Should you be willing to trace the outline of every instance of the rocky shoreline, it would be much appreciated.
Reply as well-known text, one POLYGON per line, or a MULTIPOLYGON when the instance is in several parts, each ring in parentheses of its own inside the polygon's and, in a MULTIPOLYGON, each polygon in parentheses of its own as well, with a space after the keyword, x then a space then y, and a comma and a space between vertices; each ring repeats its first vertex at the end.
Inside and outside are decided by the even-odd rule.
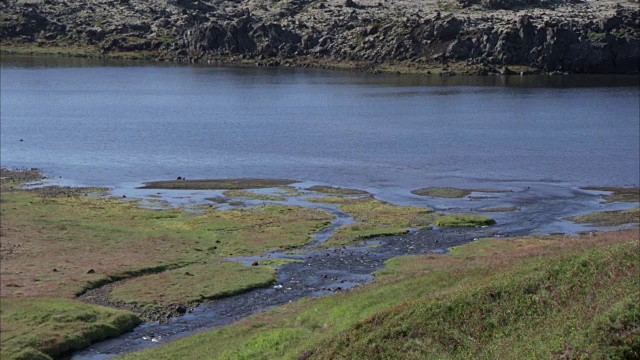
POLYGON ((228 63, 265 66, 318 66, 376 72, 380 71, 450 75, 458 73, 491 74, 558 73, 638 73, 640 58, 640 11, 636 2, 627 1, 467 0, 430 0, 418 2, 414 0, 244 0, 232 1, 210 0, 96 0, 89 3, 78 0, 7 0, 0 3, 0 36, 3 52, 26 53, 53 53, 77 56, 137 58, 152 60, 197 63, 228 63))

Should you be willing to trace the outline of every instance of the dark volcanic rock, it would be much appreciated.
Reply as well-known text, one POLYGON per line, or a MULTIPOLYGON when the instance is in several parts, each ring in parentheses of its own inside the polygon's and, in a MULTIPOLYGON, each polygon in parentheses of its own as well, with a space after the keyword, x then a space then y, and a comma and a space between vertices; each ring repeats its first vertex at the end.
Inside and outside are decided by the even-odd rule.
POLYGON ((81 0, 29 2, 8 0, 0 3, 0 36, 3 44, 18 47, 34 44, 56 47, 75 46, 89 48, 105 55, 127 52, 153 59, 197 62, 254 60, 261 65, 294 64, 301 59, 313 63, 350 61, 359 63, 363 69, 375 69, 378 64, 402 62, 416 67, 453 62, 480 65, 478 69, 518 65, 545 72, 602 73, 638 73, 640 30, 639 9, 624 4, 557 0, 458 0, 459 7, 445 11, 437 1, 398 0, 392 4, 345 0, 284 0, 267 5, 246 0, 223 2, 208 0, 129 0, 125 1, 97 0, 88 4, 81 0))

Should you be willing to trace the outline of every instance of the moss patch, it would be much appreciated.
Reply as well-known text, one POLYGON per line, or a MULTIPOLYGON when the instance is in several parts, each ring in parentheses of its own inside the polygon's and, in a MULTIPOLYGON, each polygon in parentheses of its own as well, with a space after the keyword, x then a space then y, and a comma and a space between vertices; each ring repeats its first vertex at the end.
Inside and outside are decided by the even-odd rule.
POLYGON ((133 304, 139 307, 160 305, 164 306, 172 304, 217 299, 241 293, 257 287, 267 286, 275 281, 275 270, 266 266, 244 266, 240 263, 223 261, 215 263, 193 265, 161 273, 132 279, 114 286, 111 292, 111 298, 116 301, 133 304))
POLYGON ((272 249, 287 249, 303 245, 313 240, 312 233, 330 224, 333 216, 325 211, 295 206, 270 205, 252 208, 220 211, 211 208, 198 215, 176 209, 153 210, 140 208, 137 204, 118 200, 87 197, 42 197, 35 193, 24 191, 3 192, 0 207, 3 230, 1 246, 2 254, 0 285, 3 297, 57 296, 71 297, 87 288, 133 274, 139 275, 167 270, 203 261, 209 261, 232 255, 249 255, 272 249))
POLYGON ((329 240, 321 245, 326 248, 354 245, 367 239, 382 236, 389 236, 406 234, 408 231, 406 227, 390 226, 375 224, 356 223, 343 226, 336 230, 329 240))
POLYGON ((35 298, 9 299, 3 298, 0 304, 0 329, 2 336, 0 357, 4 359, 15 358, 31 359, 46 358, 45 356, 56 357, 66 352, 85 347, 94 342, 118 335, 131 329, 141 323, 140 319, 133 313, 87 304, 72 300, 45 298, 35 298))
POLYGON ((172 180, 145 182, 141 188, 146 189, 177 189, 190 190, 194 189, 203 190, 238 190, 247 189, 270 188, 293 184, 297 182, 296 180, 272 179, 243 178, 241 179, 215 179, 193 180, 172 180))
POLYGON ((582 224, 592 224, 598 226, 616 226, 633 223, 640 223, 640 207, 636 207, 627 210, 615 211, 595 212, 587 214, 565 218, 566 220, 582 224))
POLYGON ((466 227, 485 226, 492 225, 496 223, 494 219, 485 216, 472 214, 452 214, 448 215, 440 215, 436 217, 433 224, 439 227, 466 227))
POLYGON ((305 201, 326 203, 339 204, 338 208, 343 211, 354 217, 355 220, 360 222, 381 225, 397 227, 411 227, 428 228, 434 217, 432 210, 427 208, 422 208, 410 206, 401 206, 395 205, 369 197, 365 198, 352 198, 340 196, 328 196, 320 198, 314 198, 308 199, 305 201))
POLYGON ((596 187, 584 187, 580 189, 586 190, 590 190, 612 192, 608 195, 602 195, 602 198, 606 200, 607 203, 614 202, 640 202, 640 188, 636 187, 596 187))
POLYGON ((223 195, 230 198, 244 198, 257 200, 270 201, 286 201, 286 198, 282 196, 255 193, 253 192, 241 190, 228 190, 224 192, 223 191, 223 195))

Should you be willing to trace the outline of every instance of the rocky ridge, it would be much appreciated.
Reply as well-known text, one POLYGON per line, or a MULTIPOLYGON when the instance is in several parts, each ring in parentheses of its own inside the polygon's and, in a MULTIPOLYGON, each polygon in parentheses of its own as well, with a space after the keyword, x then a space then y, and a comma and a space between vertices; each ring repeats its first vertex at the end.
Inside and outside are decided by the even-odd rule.
POLYGON ((383 70, 492 73, 535 72, 606 73, 638 73, 640 60, 640 12, 637 3, 628 1, 563 0, 221 0, 4 0, 0 4, 0 35, 3 51, 46 52, 53 49, 75 55, 116 57, 125 56, 159 60, 198 62, 254 63, 260 65, 334 65, 374 71, 383 70))

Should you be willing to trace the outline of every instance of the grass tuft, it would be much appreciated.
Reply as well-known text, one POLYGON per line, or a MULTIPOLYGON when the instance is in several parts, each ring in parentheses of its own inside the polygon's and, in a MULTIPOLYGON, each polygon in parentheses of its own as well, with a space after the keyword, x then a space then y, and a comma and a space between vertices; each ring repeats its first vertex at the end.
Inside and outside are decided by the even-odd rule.
POLYGON ((566 220, 582 224, 592 224, 598 226, 617 226, 625 224, 640 223, 640 206, 626 210, 614 211, 596 212, 565 218, 566 220))

